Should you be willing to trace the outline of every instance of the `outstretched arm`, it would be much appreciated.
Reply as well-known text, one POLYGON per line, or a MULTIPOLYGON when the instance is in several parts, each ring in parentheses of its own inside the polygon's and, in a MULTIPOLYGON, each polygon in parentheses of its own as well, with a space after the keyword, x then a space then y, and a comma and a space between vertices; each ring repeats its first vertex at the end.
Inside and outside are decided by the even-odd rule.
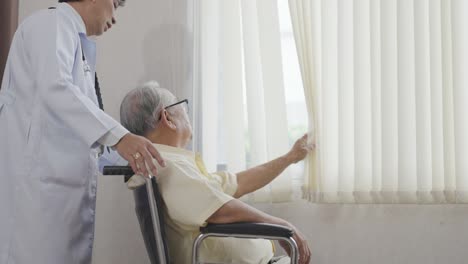
POLYGON ((296 163, 305 158, 306 155, 315 147, 315 143, 307 143, 308 138, 306 133, 304 136, 298 139, 290 151, 286 154, 280 157, 266 163, 238 173, 237 174, 238 189, 234 195, 235 199, 261 188, 269 183, 279 175, 291 164, 296 163))

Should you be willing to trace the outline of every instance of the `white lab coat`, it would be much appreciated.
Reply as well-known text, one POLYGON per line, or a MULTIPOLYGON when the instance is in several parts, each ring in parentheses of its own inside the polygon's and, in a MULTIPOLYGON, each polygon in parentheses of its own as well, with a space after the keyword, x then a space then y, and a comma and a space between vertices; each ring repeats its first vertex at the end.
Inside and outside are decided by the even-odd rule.
POLYGON ((64 3, 53 9, 40 11, 28 18, 19 26, 12 43, 0 92, 0 264, 91 264, 94 227, 96 195, 98 140, 120 124, 98 108, 94 87, 95 61, 95 43, 86 37, 84 24, 79 14, 69 5, 64 3), (87 61, 82 60, 82 49, 87 61))

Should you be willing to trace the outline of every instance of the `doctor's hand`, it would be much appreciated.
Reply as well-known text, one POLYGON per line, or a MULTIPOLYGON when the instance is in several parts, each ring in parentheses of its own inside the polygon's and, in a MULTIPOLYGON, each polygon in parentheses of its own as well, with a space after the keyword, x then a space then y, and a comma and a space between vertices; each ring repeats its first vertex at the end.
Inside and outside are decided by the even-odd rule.
POLYGON ((148 177, 150 173, 154 176, 158 175, 157 174, 157 169, 153 162, 153 158, 157 160, 157 161, 161 166, 165 167, 165 162, 160 154, 149 140, 143 137, 129 133, 122 137, 121 139, 114 147, 123 158, 127 160, 135 173, 143 176, 148 177), (151 171, 149 173, 148 169, 151 171))

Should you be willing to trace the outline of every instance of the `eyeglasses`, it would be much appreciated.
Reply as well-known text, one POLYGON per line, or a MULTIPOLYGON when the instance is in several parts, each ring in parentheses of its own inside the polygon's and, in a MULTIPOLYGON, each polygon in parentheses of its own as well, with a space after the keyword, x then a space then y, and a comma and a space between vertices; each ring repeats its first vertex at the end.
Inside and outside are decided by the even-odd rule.
MULTIPOLYGON (((188 114, 188 99, 183 99, 185 100, 182 100, 168 106, 164 107, 164 110, 166 110, 171 107, 181 104, 185 103, 185 105, 184 109, 188 114)), ((162 115, 161 114, 158 121, 160 120, 162 115)))
POLYGON ((188 106, 188 99, 184 99, 184 100, 179 101, 175 103, 165 107, 164 109, 166 110, 171 107, 184 103, 186 103, 187 108, 188 106))

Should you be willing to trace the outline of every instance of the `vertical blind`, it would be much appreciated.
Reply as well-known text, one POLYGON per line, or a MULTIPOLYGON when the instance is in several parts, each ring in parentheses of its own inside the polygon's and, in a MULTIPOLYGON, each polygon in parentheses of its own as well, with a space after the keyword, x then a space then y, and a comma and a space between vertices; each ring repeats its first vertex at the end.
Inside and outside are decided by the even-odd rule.
POLYGON ((306 194, 309 199, 316 202, 369 203, 419 203, 468 202, 468 0, 289 0, 291 14, 311 126, 318 144, 318 150, 308 160, 306 194))

